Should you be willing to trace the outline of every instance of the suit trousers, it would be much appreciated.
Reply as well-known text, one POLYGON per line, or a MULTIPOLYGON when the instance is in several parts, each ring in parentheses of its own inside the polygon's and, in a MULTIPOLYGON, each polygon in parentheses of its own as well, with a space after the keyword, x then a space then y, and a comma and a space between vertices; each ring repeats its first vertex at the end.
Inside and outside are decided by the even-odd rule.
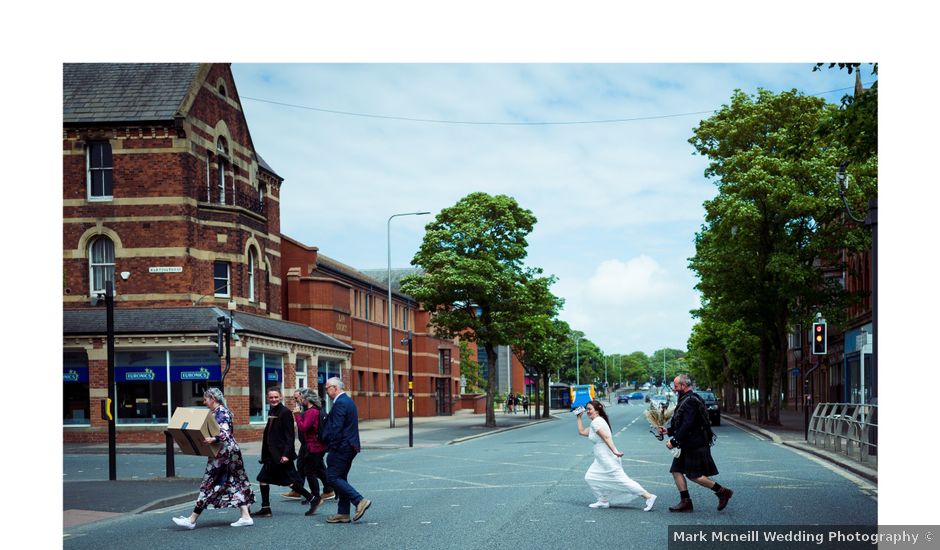
POLYGON ((337 496, 337 514, 350 515, 350 504, 357 505, 364 498, 346 480, 357 451, 350 446, 343 446, 337 449, 330 449, 327 455, 327 479, 337 496))

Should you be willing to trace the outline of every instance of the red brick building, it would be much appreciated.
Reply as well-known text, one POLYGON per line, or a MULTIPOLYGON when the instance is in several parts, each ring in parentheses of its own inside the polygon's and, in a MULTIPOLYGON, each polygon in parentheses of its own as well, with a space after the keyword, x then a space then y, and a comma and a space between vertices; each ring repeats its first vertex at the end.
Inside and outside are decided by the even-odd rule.
MULTIPOLYGON (((344 380, 356 401, 360 419, 389 418, 388 289, 386 285, 387 271, 365 273, 320 254, 316 247, 307 246, 282 235, 281 244, 284 288, 282 309, 288 319, 308 325, 353 347, 350 376, 344 380)), ((399 292, 397 277, 403 270, 395 270, 392 279, 392 321, 394 414, 396 418, 407 417, 408 373, 408 349, 400 343, 408 334, 412 335, 412 366, 414 382, 415 416, 452 415, 460 393, 459 349, 455 341, 436 339, 428 330, 429 313, 420 309, 413 299, 399 292)), ((321 378, 333 373, 321 372, 321 378)))
POLYGON ((112 282, 115 298, 115 380, 118 441, 163 441, 163 431, 174 407, 199 405, 203 387, 220 384, 224 367, 210 338, 215 335, 219 317, 230 317, 237 339, 231 346, 231 368, 224 380, 225 391, 242 439, 258 438, 266 416, 264 389, 277 384, 288 390, 304 385, 324 368, 346 375, 353 349, 351 345, 306 326, 284 320, 279 198, 282 180, 256 152, 228 64, 65 64, 63 70, 63 172, 64 440, 69 441, 104 441, 108 432, 99 405, 108 394, 104 306, 90 303, 112 282))

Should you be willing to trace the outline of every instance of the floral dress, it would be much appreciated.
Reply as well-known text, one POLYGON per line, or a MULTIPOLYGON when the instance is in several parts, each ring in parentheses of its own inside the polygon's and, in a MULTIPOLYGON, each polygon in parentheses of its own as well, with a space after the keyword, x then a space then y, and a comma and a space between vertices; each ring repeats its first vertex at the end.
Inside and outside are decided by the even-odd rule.
POLYGON ((220 405, 212 412, 220 429, 218 440, 223 446, 215 458, 209 458, 196 503, 196 507, 205 509, 209 507, 224 508, 235 508, 245 505, 252 505, 255 501, 254 495, 250 487, 250 482, 245 470, 242 454, 232 432, 232 417, 229 410, 220 405))

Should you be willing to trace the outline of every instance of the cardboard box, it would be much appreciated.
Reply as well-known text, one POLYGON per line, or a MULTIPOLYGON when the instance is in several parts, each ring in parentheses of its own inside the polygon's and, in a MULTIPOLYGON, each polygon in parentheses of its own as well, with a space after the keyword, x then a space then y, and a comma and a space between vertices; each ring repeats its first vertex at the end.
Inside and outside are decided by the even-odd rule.
POLYGON ((206 437, 213 437, 219 434, 220 429, 212 413, 209 409, 201 407, 176 407, 168 426, 168 430, 182 453, 187 454, 211 457, 215 457, 221 449, 222 443, 207 444, 203 442, 206 437))

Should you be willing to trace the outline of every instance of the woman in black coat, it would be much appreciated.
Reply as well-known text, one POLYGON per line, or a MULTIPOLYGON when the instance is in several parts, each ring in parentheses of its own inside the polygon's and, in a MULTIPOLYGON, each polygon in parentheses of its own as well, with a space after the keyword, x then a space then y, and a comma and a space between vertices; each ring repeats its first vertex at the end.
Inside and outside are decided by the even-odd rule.
POLYGON ((292 490, 302 495, 303 500, 309 502, 313 495, 303 487, 303 480, 295 468, 294 461, 297 457, 294 446, 295 435, 293 414, 281 402, 281 392, 279 387, 273 387, 267 390, 267 400, 270 406, 266 425, 263 434, 261 457, 262 468, 257 477, 262 498, 261 508, 254 517, 272 517, 269 500, 271 485, 289 486, 292 490))

